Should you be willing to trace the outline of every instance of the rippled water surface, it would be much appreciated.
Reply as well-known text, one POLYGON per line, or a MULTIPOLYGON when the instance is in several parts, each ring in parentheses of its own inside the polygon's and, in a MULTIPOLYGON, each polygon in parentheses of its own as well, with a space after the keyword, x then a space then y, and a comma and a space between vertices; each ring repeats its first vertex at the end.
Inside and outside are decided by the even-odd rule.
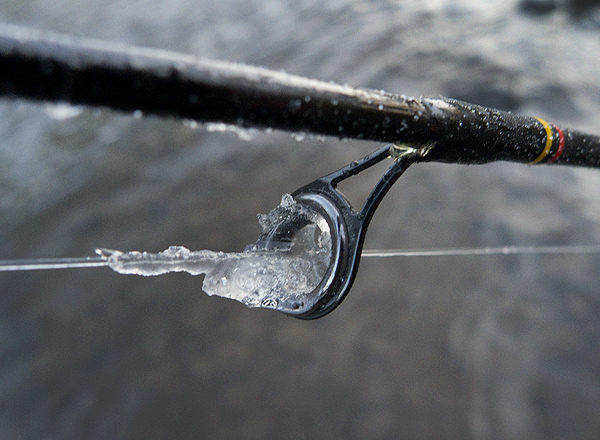
MULTIPOLYGON (((600 257, 588 254, 382 259, 364 260, 350 295, 332 315, 310 323, 201 294, 202 279, 179 273, 148 278, 123 276, 104 268, 5 274, 0 275, 0 438, 529 438, 593 438, 600 429, 600 257)), ((542 14, 523 12, 522 2, 508 1, 269 1, 64 1, 6 0, 0 9, 3 22, 259 65, 326 80, 408 94, 442 95, 545 118, 558 124, 600 134, 600 34, 593 11, 574 21, 564 1, 542 14)), ((94 248, 162 250, 171 245, 236 252, 255 241, 259 231, 254 215, 277 206, 282 195, 379 147, 373 143, 310 139, 281 133, 230 133, 152 117, 3 100, 0 104, 0 259, 91 255, 94 248)), ((557 167, 535 167, 503 163, 481 166, 417 164, 402 177, 378 209, 365 248, 405 248, 588 244, 600 242, 600 171, 557 167)), ((374 182, 362 176, 342 189, 353 199, 364 197, 374 182)))

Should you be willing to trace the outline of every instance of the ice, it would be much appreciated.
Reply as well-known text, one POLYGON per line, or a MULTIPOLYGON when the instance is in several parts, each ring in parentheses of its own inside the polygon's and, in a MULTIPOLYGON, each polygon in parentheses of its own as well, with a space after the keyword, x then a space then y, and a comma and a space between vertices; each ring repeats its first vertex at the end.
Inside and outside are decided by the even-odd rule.
POLYGON ((328 225, 324 218, 305 205, 296 203, 292 197, 286 194, 282 198, 281 204, 268 214, 257 216, 262 230, 257 242, 239 253, 228 253, 205 250, 193 251, 181 246, 172 246, 160 253, 134 252, 103 249, 97 251, 117 273, 154 276, 172 272, 187 272, 193 275, 205 274, 203 289, 208 295, 214 295, 237 300, 250 307, 267 307, 291 312, 302 307, 322 280, 330 264, 331 252, 331 242, 328 225))
POLYGON ((61 103, 56 104, 48 104, 44 107, 46 113, 50 118, 58 120, 65 120, 77 117, 81 114, 83 110, 82 107, 61 103))
POLYGON ((210 132, 230 132, 234 134, 238 139, 245 141, 249 141, 253 140, 259 130, 252 128, 244 128, 237 125, 228 124, 222 123, 207 123, 203 125, 205 129, 210 132))
POLYGON ((117 250, 101 249, 96 251, 107 260, 109 267, 121 274, 134 274, 144 276, 154 276, 172 272, 187 272, 193 275, 198 275, 209 272, 222 259, 226 259, 238 254, 228 254, 221 252, 207 251, 205 250, 193 252, 182 246, 171 246, 165 251, 158 253, 153 253, 133 251, 129 252, 122 252, 117 250))

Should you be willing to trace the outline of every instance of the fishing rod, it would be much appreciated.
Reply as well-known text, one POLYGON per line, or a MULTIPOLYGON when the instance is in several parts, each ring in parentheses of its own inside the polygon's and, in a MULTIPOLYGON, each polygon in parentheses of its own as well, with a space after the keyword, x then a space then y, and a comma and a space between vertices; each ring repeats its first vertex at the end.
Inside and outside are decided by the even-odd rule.
POLYGON ((412 146, 419 151, 419 161, 434 161, 450 163, 477 164, 501 160, 526 163, 563 164, 596 167, 600 166, 600 137, 561 128, 540 118, 522 116, 442 97, 432 98, 415 98, 310 79, 247 65, 210 60, 167 51, 78 38, 3 24, 0 28, 0 96, 103 107, 126 112, 139 112, 204 122, 219 122, 249 128, 273 129, 412 146))
MULTIPOLYGON (((256 244, 240 254, 227 254, 173 247, 159 254, 99 250, 99 257, 11 262, 1 262, 0 269, 82 267, 108 266, 122 273, 154 275, 171 271, 206 273, 203 287, 208 291, 242 301, 247 305, 274 308, 298 318, 313 319, 326 315, 338 306, 348 293, 356 276, 368 225, 379 204, 391 187, 411 164, 431 161, 461 164, 481 164, 496 161, 507 161, 534 164, 557 164, 600 167, 600 137, 562 128, 541 118, 523 116, 447 98, 410 97, 315 80, 247 65, 202 59, 172 52, 77 38, 0 24, 0 96, 110 108, 118 111, 135 112, 205 122, 218 122, 248 128, 270 129, 390 143, 359 160, 303 186, 284 198, 281 205, 273 211, 256 244), (388 158, 394 159, 360 209, 355 209, 337 189, 339 183, 388 158), (295 272, 291 278, 281 278, 281 272, 305 265, 321 268, 301 290, 280 291, 282 283, 289 287, 289 279, 303 279, 305 273, 295 272), (247 275, 245 262, 257 260, 261 262, 241 284, 253 288, 233 295, 234 273, 247 275), (226 260, 237 270, 214 272, 215 263, 226 260)), ((516 253, 516 249, 502 248, 478 254, 516 253)), ((559 247, 545 249, 549 253, 569 251, 559 247)), ((598 246, 579 248, 587 252, 598 252, 598 246)))

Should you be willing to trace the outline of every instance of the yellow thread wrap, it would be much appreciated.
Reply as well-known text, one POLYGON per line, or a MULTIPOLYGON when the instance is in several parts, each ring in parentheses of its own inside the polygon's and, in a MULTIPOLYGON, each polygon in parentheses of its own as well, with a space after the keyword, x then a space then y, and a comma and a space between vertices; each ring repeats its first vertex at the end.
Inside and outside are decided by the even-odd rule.
POLYGON ((552 131, 550 126, 545 120, 536 117, 535 119, 539 121, 543 126, 546 132, 546 141, 544 150, 542 152, 532 163, 533 164, 539 163, 541 161, 548 155, 551 149, 553 141, 552 131))

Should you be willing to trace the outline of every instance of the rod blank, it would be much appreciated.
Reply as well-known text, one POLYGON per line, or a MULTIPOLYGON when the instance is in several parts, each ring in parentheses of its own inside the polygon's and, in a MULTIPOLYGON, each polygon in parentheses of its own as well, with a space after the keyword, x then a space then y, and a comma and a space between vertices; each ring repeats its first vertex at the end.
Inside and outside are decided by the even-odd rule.
POLYGON ((376 91, 359 89, 239 64, 208 60, 172 52, 69 37, 0 24, 0 96, 106 107, 127 112, 139 110, 146 113, 205 122, 220 122, 244 127, 267 128, 339 137, 406 144, 420 149, 419 161, 473 164, 502 160, 526 163, 549 163, 600 167, 600 137, 563 129, 536 118, 517 115, 445 98, 413 98, 376 91))
POLYGON ((377 91, 368 91, 244 65, 203 59, 177 53, 74 38, 4 25, 0 27, 0 95, 107 107, 128 112, 139 110, 145 113, 195 120, 201 122, 222 122, 246 127, 269 128, 349 138, 377 140, 396 139, 395 133, 403 129, 402 120, 411 118, 421 105, 415 100, 402 99, 377 91))

